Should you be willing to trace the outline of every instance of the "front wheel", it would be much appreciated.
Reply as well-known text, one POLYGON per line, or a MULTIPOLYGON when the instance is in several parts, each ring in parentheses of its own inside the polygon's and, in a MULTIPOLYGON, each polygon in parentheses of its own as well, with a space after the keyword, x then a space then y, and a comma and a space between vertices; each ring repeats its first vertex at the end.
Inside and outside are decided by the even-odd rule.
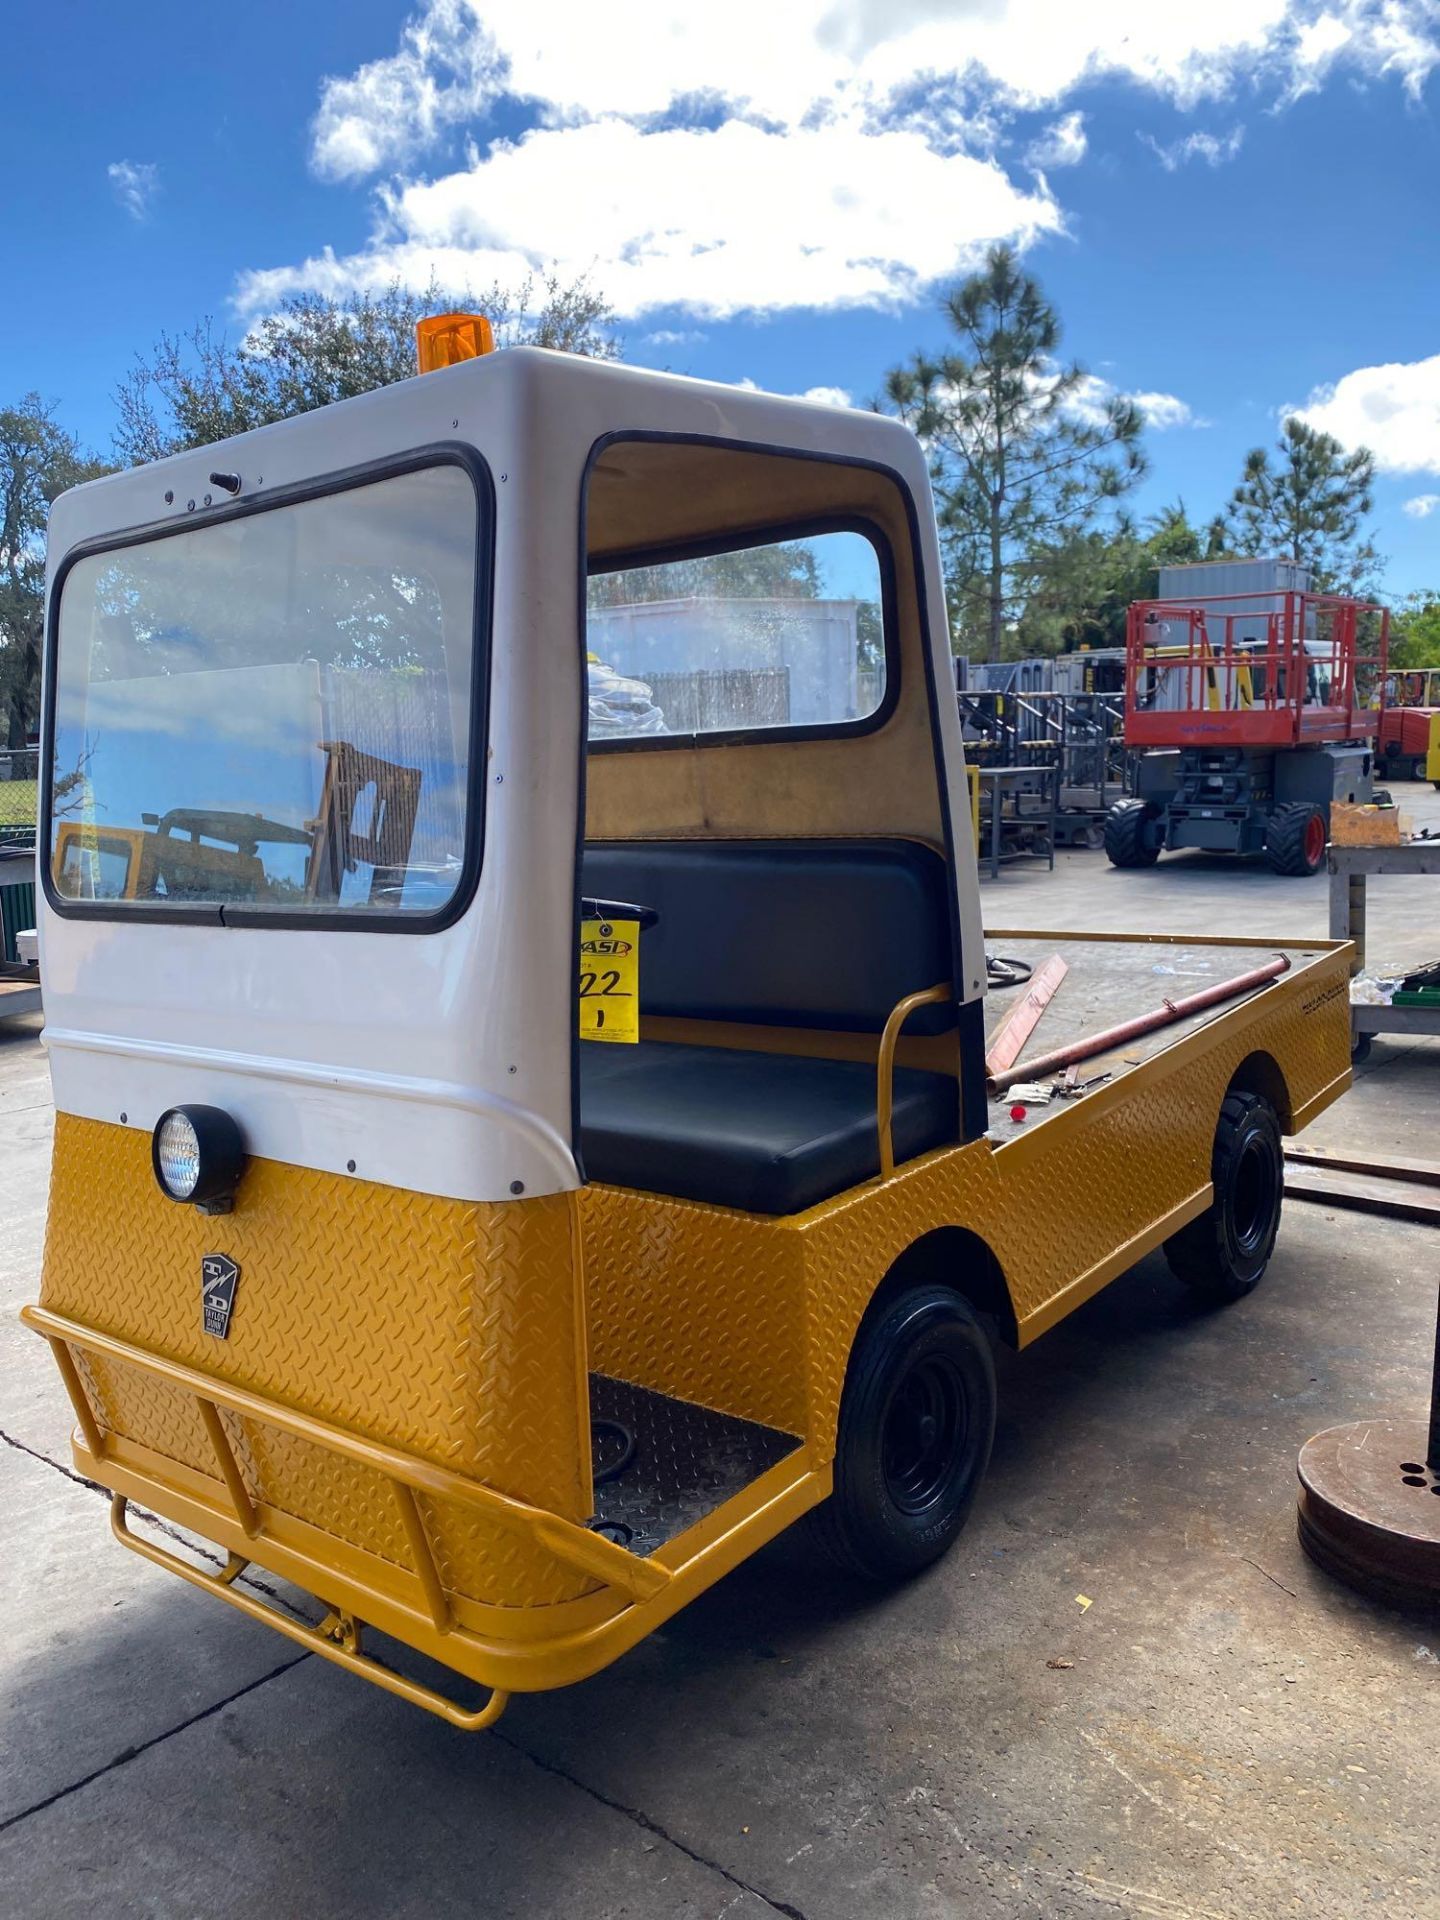
POLYGON ((1155 813, 1146 803, 1136 799, 1121 799, 1111 807, 1105 818, 1103 842, 1108 860, 1118 868, 1138 868, 1154 866, 1160 851, 1154 828, 1155 813))
POLYGON ((1165 1243, 1165 1255, 1175 1277, 1212 1305, 1236 1301, 1252 1291, 1266 1271, 1277 1236, 1283 1200, 1283 1152, 1280 1126, 1274 1107, 1260 1095, 1231 1092, 1223 1102, 1212 1151, 1213 1200, 1207 1210, 1165 1243))
POLYGON ((1328 835, 1325 815, 1321 807, 1308 803, 1288 803, 1277 807, 1270 816, 1266 833, 1266 851, 1273 869, 1278 874, 1300 877, 1310 876, 1319 871, 1324 862, 1328 835))
POLYGON ((809 1519, 811 1537, 831 1560, 849 1572, 877 1581, 900 1581, 919 1572, 946 1552, 963 1527, 989 1460, 995 1430, 997 1398, 993 1358, 985 1331, 967 1301, 948 1287, 912 1287, 883 1303, 861 1327, 848 1367, 837 1431, 833 1494, 809 1519))
POLYGON ((1423 756, 1417 756, 1411 761, 1410 776, 1412 780, 1423 783, 1427 777, 1428 755, 1423 756))

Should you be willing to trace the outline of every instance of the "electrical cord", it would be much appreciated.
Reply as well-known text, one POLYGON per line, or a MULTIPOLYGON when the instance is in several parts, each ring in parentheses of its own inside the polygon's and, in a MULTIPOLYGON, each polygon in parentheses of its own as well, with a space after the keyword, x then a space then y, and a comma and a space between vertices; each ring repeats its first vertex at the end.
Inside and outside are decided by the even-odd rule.
POLYGON ((1019 959, 986 953, 987 985, 992 989, 1012 988, 1029 980, 1033 972, 1032 964, 1019 959))

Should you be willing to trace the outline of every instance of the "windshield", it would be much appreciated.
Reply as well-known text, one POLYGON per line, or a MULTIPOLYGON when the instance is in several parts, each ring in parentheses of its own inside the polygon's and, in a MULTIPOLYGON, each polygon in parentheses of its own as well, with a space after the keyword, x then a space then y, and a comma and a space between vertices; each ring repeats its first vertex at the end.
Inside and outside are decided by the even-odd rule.
POLYGON ((79 559, 66 574, 59 608, 50 815, 51 880, 61 898, 233 906, 268 912, 436 913, 454 897, 464 868, 476 593, 478 495, 467 471, 451 462, 79 559))

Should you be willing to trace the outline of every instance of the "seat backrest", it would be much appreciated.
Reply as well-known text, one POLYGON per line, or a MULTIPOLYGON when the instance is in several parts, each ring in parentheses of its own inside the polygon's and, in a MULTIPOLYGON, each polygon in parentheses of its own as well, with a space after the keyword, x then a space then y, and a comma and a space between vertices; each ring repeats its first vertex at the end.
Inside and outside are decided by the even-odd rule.
MULTIPOLYGON (((660 922, 642 936, 640 978, 642 1010, 651 1015, 877 1033, 901 997, 952 979, 949 890, 946 862, 928 846, 900 840, 593 842, 584 849, 582 892, 588 897, 654 907, 660 922)), ((954 1027, 953 1006, 919 1008, 907 1024, 907 1033, 934 1034, 954 1027)))

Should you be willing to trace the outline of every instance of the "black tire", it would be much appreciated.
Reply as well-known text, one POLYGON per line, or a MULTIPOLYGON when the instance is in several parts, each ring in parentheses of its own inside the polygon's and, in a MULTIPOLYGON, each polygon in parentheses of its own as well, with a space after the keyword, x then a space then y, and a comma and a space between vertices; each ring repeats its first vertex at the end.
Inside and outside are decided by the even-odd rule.
POLYGON ((1266 834, 1266 852, 1273 870, 1278 874, 1304 878, 1314 874, 1324 865, 1327 835, 1324 809, 1310 803, 1287 803, 1276 807, 1269 817, 1266 834))
POLYGON ((1369 1058, 1372 1048, 1373 1036, 1367 1032, 1362 1032, 1353 1038, 1351 1050, 1352 1065, 1362 1064, 1369 1058))
POLYGON ((1427 766, 1428 756, 1417 756, 1412 759, 1410 766, 1410 777, 1414 781, 1423 783, 1427 777, 1427 766))
POLYGON ((976 1314, 962 1296, 941 1285, 910 1287, 879 1305, 862 1325, 849 1361, 839 1416, 832 1497, 807 1517, 810 1537, 828 1559, 846 1571, 881 1583, 912 1577, 946 1553, 962 1529, 990 1458, 996 1419, 996 1381, 990 1342, 976 1314))
POLYGON ((1263 1276, 1272 1253, 1280 1221, 1283 1198, 1283 1152, 1279 1122, 1273 1106, 1260 1095, 1231 1092, 1223 1102, 1212 1151, 1213 1201, 1208 1209, 1165 1243, 1165 1255, 1175 1277, 1212 1305, 1233 1302, 1251 1292, 1263 1276))
POLYGON ((1153 866, 1159 857, 1159 846, 1147 831, 1155 817, 1153 810, 1144 802, 1136 799, 1123 799, 1113 804, 1105 818, 1103 840, 1105 852, 1112 865, 1118 868, 1140 868, 1153 866))

